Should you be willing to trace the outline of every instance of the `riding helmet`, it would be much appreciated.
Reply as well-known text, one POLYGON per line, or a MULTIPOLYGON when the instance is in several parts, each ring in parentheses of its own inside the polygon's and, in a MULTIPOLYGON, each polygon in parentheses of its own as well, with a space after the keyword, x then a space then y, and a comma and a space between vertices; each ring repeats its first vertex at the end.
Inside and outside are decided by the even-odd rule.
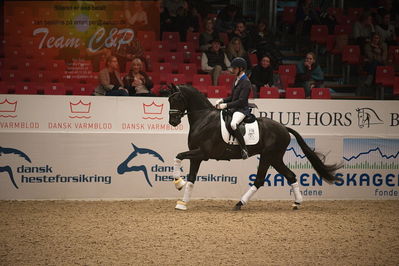
POLYGON ((235 67, 245 69, 243 70, 247 69, 247 63, 245 59, 241 57, 237 57, 233 59, 231 63, 231 67, 235 67))

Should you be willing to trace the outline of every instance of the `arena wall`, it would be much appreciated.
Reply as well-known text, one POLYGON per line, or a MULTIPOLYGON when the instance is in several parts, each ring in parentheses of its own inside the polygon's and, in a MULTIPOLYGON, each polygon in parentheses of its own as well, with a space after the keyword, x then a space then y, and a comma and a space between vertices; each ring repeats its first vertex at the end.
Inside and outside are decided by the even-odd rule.
MULTIPOLYGON (((172 169, 173 159, 177 153, 187 150, 187 138, 189 127, 186 117, 176 129, 168 124, 169 105, 167 98, 50 96, 0 95, 0 200, 47 199, 124 199, 181 198, 181 192, 176 191, 172 182, 172 169), (128 163, 123 163, 131 156, 128 163)), ((298 131, 310 146, 327 155, 326 163, 343 163, 343 167, 337 173, 340 182, 330 185, 320 180, 293 138, 284 158, 286 163, 297 175, 306 200, 321 199, 331 200, 344 199, 399 199, 399 114, 396 101, 361 101, 252 99, 258 107, 254 112, 256 116, 268 116, 298 131)), ((208 161, 203 163, 199 172, 193 198, 237 199, 252 184, 257 168, 258 158, 254 156, 247 160, 221 161, 208 161)), ((266 177, 265 187, 256 195, 256 199, 273 200, 292 199, 290 188, 285 179, 271 168, 266 177)), ((183 161, 183 174, 188 175, 189 161, 183 161)))

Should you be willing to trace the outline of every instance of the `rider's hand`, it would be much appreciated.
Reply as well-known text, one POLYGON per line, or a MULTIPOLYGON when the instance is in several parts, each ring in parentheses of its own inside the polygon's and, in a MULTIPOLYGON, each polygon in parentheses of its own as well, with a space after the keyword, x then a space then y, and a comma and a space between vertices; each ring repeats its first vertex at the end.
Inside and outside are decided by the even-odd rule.
POLYGON ((217 105, 221 103, 223 103, 223 99, 220 99, 216 100, 215 106, 216 105, 217 105))
POLYGON ((221 104, 217 104, 216 107, 216 108, 221 110, 227 108, 227 104, 225 103, 219 103, 221 104))

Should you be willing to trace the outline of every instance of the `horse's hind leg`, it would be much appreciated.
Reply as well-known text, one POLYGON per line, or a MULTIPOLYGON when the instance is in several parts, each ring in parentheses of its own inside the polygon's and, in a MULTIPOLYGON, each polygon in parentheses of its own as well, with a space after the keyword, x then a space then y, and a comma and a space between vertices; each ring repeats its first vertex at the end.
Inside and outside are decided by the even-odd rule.
POLYGON ((299 189, 299 185, 297 181, 295 173, 294 173, 286 166, 282 160, 278 160, 278 161, 272 163, 272 165, 280 174, 284 175, 288 182, 294 195, 295 200, 293 206, 294 209, 298 209, 300 204, 302 203, 303 199, 302 195, 299 189))
POLYGON ((257 176, 255 182, 241 198, 239 202, 235 205, 234 210, 240 210, 242 205, 246 205, 259 188, 264 185, 265 180, 264 179, 268 169, 270 166, 270 162, 267 160, 265 155, 261 155, 257 173, 257 176))

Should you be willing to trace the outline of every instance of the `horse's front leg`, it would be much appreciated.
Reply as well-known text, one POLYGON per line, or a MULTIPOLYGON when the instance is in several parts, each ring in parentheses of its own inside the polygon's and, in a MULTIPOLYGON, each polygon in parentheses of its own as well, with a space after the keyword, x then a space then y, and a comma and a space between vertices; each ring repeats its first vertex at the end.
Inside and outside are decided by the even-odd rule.
POLYGON ((174 160, 174 164, 173 171, 174 182, 176 189, 181 190, 186 183, 182 177, 181 179, 181 161, 185 159, 191 159, 202 160, 206 159, 206 158, 202 152, 198 147, 197 149, 184 152, 178 154, 174 160))
POLYGON ((201 159, 191 159, 190 162, 190 169, 188 179, 186 184, 185 187, 184 195, 182 201, 177 201, 177 203, 175 207, 175 209, 182 210, 187 210, 187 204, 190 200, 192 192, 196 178, 200 165, 202 161, 201 159))

